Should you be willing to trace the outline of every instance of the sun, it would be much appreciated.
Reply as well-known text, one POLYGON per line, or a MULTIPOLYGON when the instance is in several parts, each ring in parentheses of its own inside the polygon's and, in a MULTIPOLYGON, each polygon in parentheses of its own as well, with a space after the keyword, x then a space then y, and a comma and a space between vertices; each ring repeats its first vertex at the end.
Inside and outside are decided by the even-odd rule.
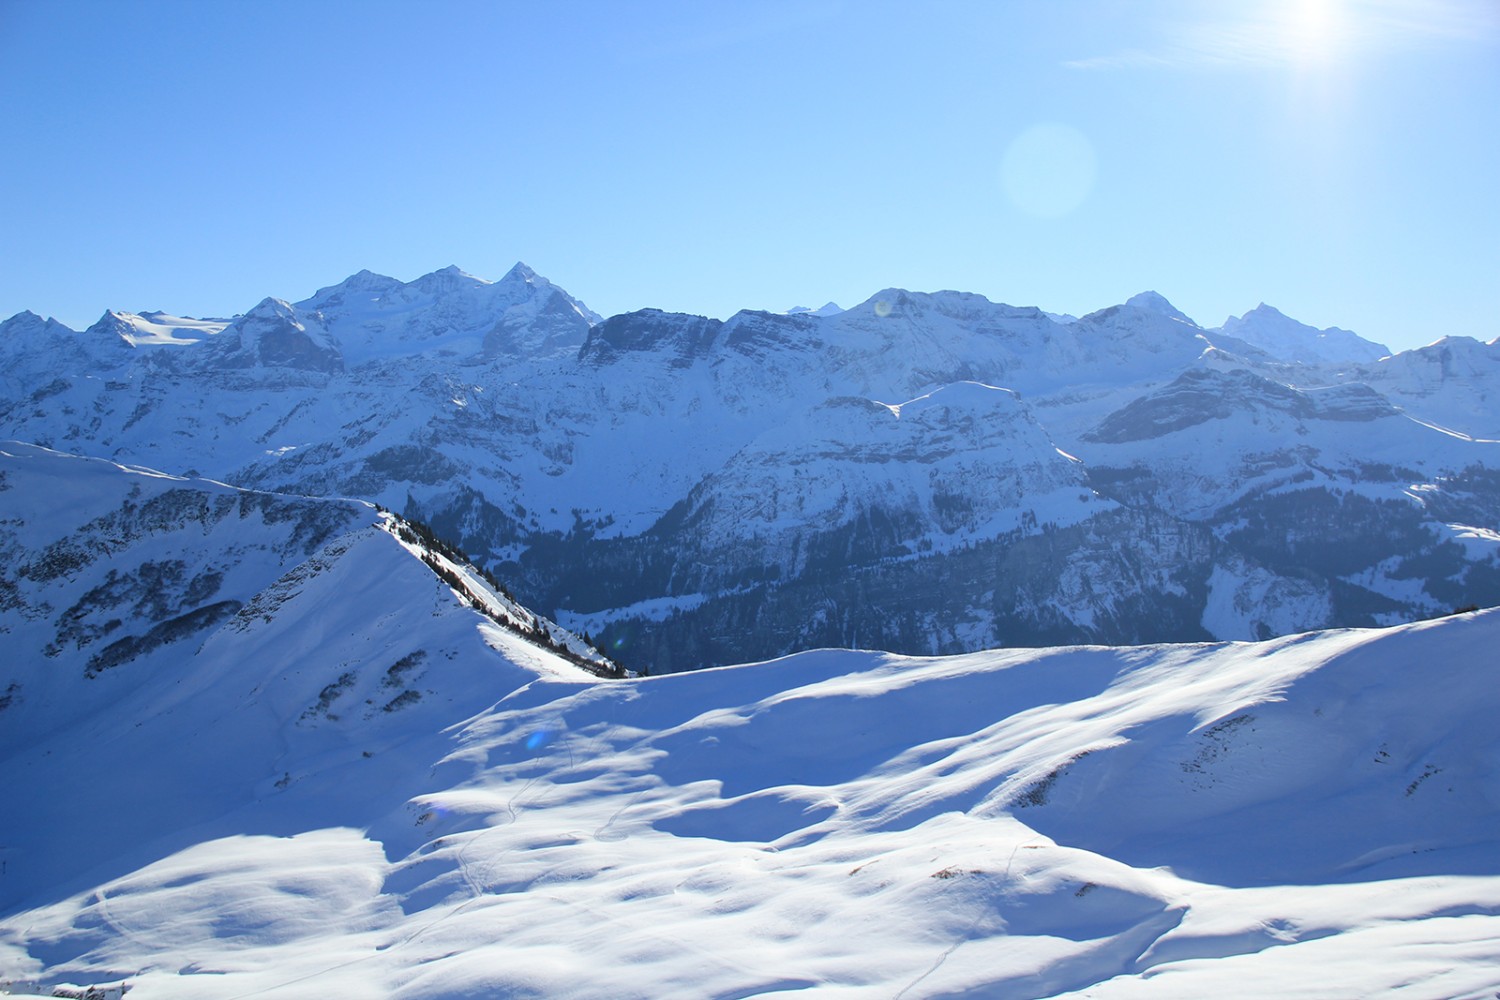
POLYGON ((1297 33, 1306 38, 1317 38, 1326 36, 1338 17, 1339 0, 1293 0, 1292 7, 1293 24, 1297 33))
POLYGON ((1326 62, 1336 57, 1347 35, 1349 14, 1344 0, 1283 0, 1279 18, 1285 48, 1295 61, 1305 66, 1326 62))

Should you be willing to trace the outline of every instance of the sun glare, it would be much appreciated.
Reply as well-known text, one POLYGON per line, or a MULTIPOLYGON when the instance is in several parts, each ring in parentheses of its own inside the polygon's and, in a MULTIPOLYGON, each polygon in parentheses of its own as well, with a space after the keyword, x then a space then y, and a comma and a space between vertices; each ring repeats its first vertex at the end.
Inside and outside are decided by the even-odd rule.
POLYGON ((1285 0, 1278 19, 1282 30, 1284 46, 1293 59, 1305 67, 1329 62, 1338 57, 1348 32, 1348 12, 1342 0, 1285 0))

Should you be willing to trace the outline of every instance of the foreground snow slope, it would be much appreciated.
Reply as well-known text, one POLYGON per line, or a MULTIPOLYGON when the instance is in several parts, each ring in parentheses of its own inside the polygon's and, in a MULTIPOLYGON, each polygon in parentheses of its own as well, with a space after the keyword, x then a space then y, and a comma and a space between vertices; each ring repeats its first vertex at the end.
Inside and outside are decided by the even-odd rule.
POLYGON ((212 831, 273 832, 351 820, 412 768, 427 768, 431 747, 408 759, 407 743, 429 738, 542 670, 588 678, 573 662, 590 659, 580 643, 497 594, 470 571, 391 534, 390 519, 367 504, 271 495, 7 443, 0 446, 0 745, 6 801, 0 805, 0 907, 9 909, 35 892, 50 893, 94 869, 115 874, 212 831), (442 566, 487 613, 477 614, 417 556, 442 566), (522 634, 546 637, 547 650, 523 641, 522 634))
MULTIPOLYGON (((224 622, 88 675, 82 653, 30 659, 5 714, 0 840, 0 983, 47 994, 56 984, 128 983, 131 999, 267 997, 744 997, 798 991, 829 997, 1276 996, 1491 996, 1500 984, 1500 737, 1494 651, 1500 644, 1500 611, 1393 628, 1315 633, 1261 643, 998 651, 929 659, 827 649, 760 664, 633 681, 598 681, 463 607, 371 514, 340 530, 224 622)), ((134 546, 176 544, 170 531, 116 549, 119 567, 139 566, 134 546)), ((135 473, 55 455, 99 473, 98 490, 135 473)), ((27 474, 13 466, 0 502, 15 505, 27 474)), ((235 528, 249 563, 263 532, 235 528)), ((34 611, 32 578, 14 584, 34 611)), ((256 585, 224 577, 224 595, 256 585)))

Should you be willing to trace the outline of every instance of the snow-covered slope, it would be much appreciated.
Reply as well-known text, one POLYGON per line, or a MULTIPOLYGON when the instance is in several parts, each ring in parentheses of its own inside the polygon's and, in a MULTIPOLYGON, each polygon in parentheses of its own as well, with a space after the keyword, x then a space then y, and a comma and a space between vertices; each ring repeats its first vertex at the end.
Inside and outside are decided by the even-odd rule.
POLYGON ((446 551, 425 546, 418 531, 364 503, 275 496, 7 443, 0 450, 0 709, 6 827, 0 834, 0 898, 7 909, 34 891, 54 889, 95 864, 112 865, 151 843, 173 841, 308 777, 314 800, 354 802, 362 772, 349 764, 433 731, 497 698, 490 675, 516 660, 567 676, 590 677, 612 665, 552 624, 524 611, 446 551), (58 794, 71 786, 85 799, 58 794), (506 659, 493 649, 521 650, 506 659), (308 773, 289 766, 305 758, 308 773))
POLYGON ((320 315, 308 313, 281 300, 268 298, 227 326, 220 335, 192 359, 209 370, 288 369, 332 375, 343 370, 344 360, 339 341, 327 328, 320 315))
POLYGON ((256 592, 225 622, 89 674, 83 658, 104 639, 23 661, 24 683, 6 694, 0 844, 0 986, 47 994, 60 984, 128 986, 130 999, 350 996, 415 998, 807 995, 837 997, 1189 997, 1236 995, 1481 997, 1500 987, 1500 797, 1495 796, 1498 611, 1389 629, 1316 633, 1261 643, 996 651, 933 659, 827 649, 766 663, 639 680, 600 681, 465 607, 367 507, 286 500, 265 509, 239 492, 8 446, 0 510, 48 525, 34 543, 11 536, 28 571, 16 576, 3 620, 16 640, 53 635, 71 590, 180 560, 185 594, 231 538, 248 574, 296 563, 269 587, 226 571, 215 598, 256 592), (52 515, 35 496, 50 483, 74 499, 52 515), (83 537, 110 546, 109 563, 80 561, 83 537))
POLYGON ((0 386, 4 387, 7 401, 59 391, 66 385, 65 377, 72 375, 99 375, 116 371, 130 362, 133 352, 121 329, 116 329, 108 314, 86 332, 77 332, 51 318, 45 319, 27 310, 0 323, 0 386))
POLYGON ((1096 509, 1078 463, 1061 455, 1014 392, 962 381, 907 402, 892 405, 855 397, 833 398, 795 421, 777 426, 758 437, 693 492, 686 515, 694 533, 748 557, 747 545, 768 546, 764 561, 792 576, 800 569, 793 551, 797 537, 845 526, 877 510, 906 523, 893 526, 892 540, 930 551, 988 539, 1026 524, 1068 525, 1087 519, 1096 509))
POLYGON ((1484 343, 1467 337, 1445 337, 1427 346, 1402 353, 1360 368, 1356 376, 1382 392, 1414 416, 1474 437, 1500 441, 1500 339, 1484 343))
POLYGON ((1296 389, 1244 370, 1225 372, 1204 368, 1189 370, 1163 388, 1144 394, 1106 418, 1077 445, 1080 456, 1093 468, 1149 470, 1157 489, 1153 502, 1176 514, 1201 520, 1250 494, 1291 484, 1329 484, 1397 497, 1405 494, 1413 478, 1428 482, 1472 465, 1500 465, 1496 442, 1471 440, 1415 421, 1366 385, 1354 383, 1308 390, 1296 389))
POLYGON ((133 347, 189 346, 213 337, 224 330, 232 320, 218 319, 203 319, 173 316, 159 311, 139 313, 109 311, 91 330, 104 324, 133 347))

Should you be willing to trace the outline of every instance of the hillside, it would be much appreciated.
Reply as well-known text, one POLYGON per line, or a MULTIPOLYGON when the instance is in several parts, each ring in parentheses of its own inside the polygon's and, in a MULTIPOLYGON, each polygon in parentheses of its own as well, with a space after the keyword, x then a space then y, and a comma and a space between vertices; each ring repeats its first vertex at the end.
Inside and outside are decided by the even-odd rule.
MULTIPOLYGON (((1397 628, 1313 633, 1268 642, 996 651, 933 659, 827 649, 765 663, 636 680, 600 680, 468 608, 365 508, 290 502, 297 516, 149 525, 111 550, 114 570, 157 562, 220 550, 213 533, 234 530, 243 562, 292 566, 227 619, 91 673, 83 654, 102 640, 9 667, 0 825, 0 985, 47 993, 61 984, 128 987, 130 999, 349 996, 747 997, 794 991, 829 997, 1233 996, 1251 982, 1259 995, 1486 996, 1500 986, 1500 801, 1492 792, 1500 692, 1491 668, 1500 615, 1490 611, 1397 628), (333 526, 316 546, 309 525, 333 526)), ((8 447, 5 510, 13 516, 40 476, 94 479, 95 496, 134 496, 138 511, 175 492, 234 498, 232 491, 8 447)), ((6 609, 7 640, 35 633, 37 603, 6 609)), ((249 593, 248 570, 223 582, 215 596, 249 593)), ((78 571, 80 583, 111 575, 99 566, 78 571)))

